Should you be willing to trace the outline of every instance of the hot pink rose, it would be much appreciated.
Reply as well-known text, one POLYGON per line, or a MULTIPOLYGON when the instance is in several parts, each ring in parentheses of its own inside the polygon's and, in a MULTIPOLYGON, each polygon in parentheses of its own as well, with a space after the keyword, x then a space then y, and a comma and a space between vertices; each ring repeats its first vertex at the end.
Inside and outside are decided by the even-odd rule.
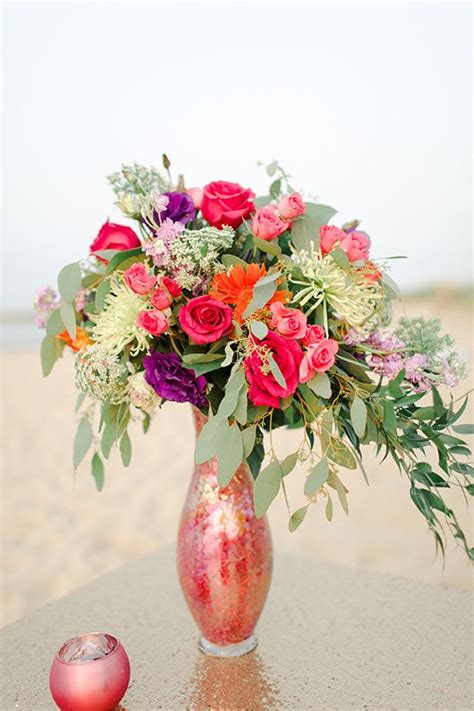
POLYGON ((281 198, 278 204, 278 211, 281 217, 286 220, 292 220, 304 214, 306 210, 305 205, 300 194, 296 192, 288 196, 281 198))
POLYGON ((164 313, 159 310, 154 309, 152 310, 144 310, 139 312, 136 322, 138 326, 154 336, 159 336, 165 332, 168 328, 168 321, 164 313))
POLYGON ((341 242, 347 237, 346 233, 342 230, 334 226, 324 225, 320 229, 320 246, 323 254, 329 253, 336 245, 340 246, 341 242))
POLYGON ((307 346, 312 345, 319 342, 325 338, 325 331, 321 326, 317 325, 312 325, 307 327, 306 333, 302 341, 303 345, 307 346))
MULTIPOLYGON (((90 254, 93 255, 100 251, 111 250, 117 250, 121 251, 126 250, 133 249, 141 245, 139 238, 133 230, 128 226, 112 223, 107 220, 102 226, 97 236, 90 246, 90 254)), ((108 263, 104 258, 98 257, 98 259, 104 263, 108 263)))
POLYGON ((171 301, 167 293, 162 289, 156 289, 151 298, 151 303, 153 307, 159 310, 163 310, 168 308, 171 304, 171 301))
POLYGON ((335 360, 335 356, 338 350, 338 344, 335 340, 326 338, 316 343, 309 346, 306 351, 300 365, 299 376, 300 382, 305 383, 312 379, 316 373, 321 373, 326 371, 333 366, 335 360))
POLYGON ((286 382, 286 388, 277 382, 271 372, 262 372, 262 363, 260 357, 256 351, 246 358, 244 363, 246 379, 249 384, 249 400, 256 406, 260 405, 279 408, 280 404, 280 398, 285 398, 291 395, 296 391, 298 384, 298 373, 303 354, 302 350, 295 340, 287 339, 270 330, 264 340, 254 342, 267 347, 278 366, 286 382))
POLYGON ((161 284, 168 292, 173 298, 179 297, 182 293, 182 289, 176 281, 169 277, 164 276, 161 280, 161 284))
POLYGON ((193 202, 196 209, 200 209, 201 205, 203 194, 202 188, 197 187, 194 187, 186 189, 186 193, 190 196, 193 202))
POLYGON ((307 320, 305 314, 297 309, 287 308, 280 302, 275 302, 269 306, 273 315, 271 325, 275 329, 283 336, 287 338, 298 339, 305 337, 307 327, 307 320))
POLYGON ((215 181, 206 185, 203 189, 203 194, 201 204, 201 211, 204 218, 212 225, 220 229, 225 225, 236 228, 251 214, 255 211, 255 206, 251 199, 255 196, 252 190, 244 188, 237 183, 225 181, 215 181))
POLYGON ((124 272, 124 279, 129 288, 134 292, 140 295, 145 295, 153 289, 157 281, 157 277, 149 274, 144 264, 140 262, 135 264, 134 264, 124 272))
POLYGON ((361 260, 366 261, 369 257, 369 250, 371 242, 369 237, 365 232, 359 231, 353 231, 348 234, 345 237, 341 242, 340 246, 346 253, 350 262, 360 261, 361 260))
POLYGON ((180 324, 184 332, 197 344, 205 344, 215 342, 232 331, 232 325, 233 311, 228 305, 214 299, 207 295, 197 297, 193 298, 184 306, 180 308, 178 316, 180 324))
POLYGON ((281 219, 276 212, 276 207, 273 205, 268 205, 257 210, 252 220, 252 229, 256 237, 268 241, 275 239, 288 229, 288 223, 281 219))

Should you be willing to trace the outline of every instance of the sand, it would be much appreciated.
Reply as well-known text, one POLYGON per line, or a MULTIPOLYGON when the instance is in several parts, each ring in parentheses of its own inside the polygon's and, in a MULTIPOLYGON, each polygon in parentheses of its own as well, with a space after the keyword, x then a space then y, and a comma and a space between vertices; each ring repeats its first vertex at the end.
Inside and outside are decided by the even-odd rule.
MULTIPOLYGON (((192 470, 193 438, 191 415, 187 406, 169 404, 157 415, 146 437, 137 429, 133 437, 134 454, 130 468, 124 470, 115 452, 106 467, 106 486, 99 495, 86 462, 73 474, 71 457, 75 426, 74 405, 76 397, 72 377, 72 359, 66 356, 47 380, 41 376, 38 354, 31 349, 3 352, 2 483, 2 624, 6 624, 96 578, 175 540, 179 517, 192 470)), ((433 541, 422 518, 409 499, 407 482, 389 460, 380 465, 370 453, 366 461, 370 482, 368 488, 360 472, 344 471, 343 479, 349 491, 349 517, 336 505, 333 522, 327 522, 321 507, 312 506, 303 525, 293 535, 287 531, 287 513, 282 495, 272 505, 270 516, 275 548, 282 551, 312 555, 327 561, 381 571, 421 581, 435 582, 461 591, 472 587, 472 570, 462 549, 449 542, 446 562, 435 556, 433 541)), ((441 316, 445 327, 456 337, 462 355, 472 364, 472 324, 470 302, 441 293, 434 297, 405 303, 409 315, 441 316)), ((292 511, 303 504, 304 470, 300 467, 288 479, 288 490, 292 511)), ((459 492, 451 491, 446 499, 458 511, 460 523, 473 534, 466 505, 459 492)), ((293 451, 299 440, 299 433, 280 431, 274 437, 280 455, 293 451)), ((456 388, 455 396, 460 396, 473 385, 466 380, 456 388)), ((463 420, 473 422, 472 407, 463 420)))

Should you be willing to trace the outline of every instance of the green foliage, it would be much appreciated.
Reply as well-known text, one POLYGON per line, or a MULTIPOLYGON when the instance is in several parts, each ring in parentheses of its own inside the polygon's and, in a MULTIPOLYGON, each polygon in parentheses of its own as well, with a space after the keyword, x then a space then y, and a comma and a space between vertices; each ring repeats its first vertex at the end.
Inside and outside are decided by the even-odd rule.
POLYGON ((67 301, 63 301, 60 305, 60 314, 61 320, 64 324, 70 336, 73 340, 76 338, 76 333, 77 329, 76 322, 75 311, 73 305, 67 301))
POLYGON ((327 481, 329 474, 329 465, 327 459, 322 458, 315 466, 305 481, 304 490, 305 495, 309 497, 314 495, 327 481))
POLYGON ((95 452, 92 458, 91 465, 91 472, 96 484, 97 489, 99 492, 102 490, 104 483, 104 465, 101 459, 99 453, 95 452))
POLYGON ((75 470, 77 468, 87 453, 93 441, 93 433, 91 424, 86 414, 79 422, 74 441, 73 456, 73 463, 75 470))
POLYGON ((288 526, 290 532, 294 532, 299 526, 303 521, 305 517, 307 512, 308 507, 307 505, 300 508, 295 511, 290 518, 288 526))
POLYGON ((273 272, 275 273, 268 274, 260 278, 255 284, 253 292, 253 296, 251 300, 243 314, 244 318, 248 318, 250 316, 256 311, 264 306, 273 296, 276 290, 277 284, 277 280, 280 276, 279 272, 273 272))
POLYGON ((41 353, 40 351, 43 376, 46 377, 51 371, 57 359, 63 355, 64 343, 54 336, 46 335, 43 340, 41 346, 41 353))
POLYGON ((263 517, 272 502, 279 492, 282 478, 282 471, 279 461, 273 461, 266 467, 260 471, 254 484, 254 507, 257 518, 263 517))
POLYGON ((243 460, 243 442, 241 432, 237 424, 230 426, 224 420, 224 426, 219 429, 216 445, 216 451, 218 467, 217 481, 220 487, 224 487, 228 485, 243 460))
POLYGON ((58 276, 58 289, 61 296, 64 301, 71 303, 73 302, 81 286, 81 271, 79 263, 74 263, 64 266, 58 276))

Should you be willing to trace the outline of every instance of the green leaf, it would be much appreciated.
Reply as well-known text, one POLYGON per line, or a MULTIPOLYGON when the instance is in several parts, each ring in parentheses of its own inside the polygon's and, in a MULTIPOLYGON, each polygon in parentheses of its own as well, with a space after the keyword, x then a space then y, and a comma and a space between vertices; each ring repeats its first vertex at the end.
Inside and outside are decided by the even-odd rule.
POLYGON ((278 240, 270 241, 264 240, 254 236, 253 240, 255 245, 259 250, 263 252, 277 257, 281 255, 282 251, 278 243, 278 240))
POLYGON ((268 361, 272 375, 273 375, 276 381, 281 387, 286 388, 287 386, 286 381, 278 365, 272 355, 268 354, 268 361))
POLYGON ((46 325, 46 331, 47 335, 54 336, 60 333, 65 330, 65 326, 61 318, 60 311, 59 307, 52 312, 48 318, 46 325))
POLYGON ((381 270, 382 272, 382 281, 387 290, 396 298, 400 298, 401 294, 400 295, 400 290, 397 284, 393 280, 385 271, 381 270))
POLYGON ((337 211, 333 208, 327 205, 317 203, 307 202, 305 203, 306 209, 306 214, 310 216, 317 228, 317 242, 316 247, 319 247, 319 231, 321 227, 326 224, 336 215, 337 211))
POLYGON ((41 360, 43 376, 46 377, 51 371, 56 361, 62 354, 62 347, 58 339, 54 336, 46 335, 41 344, 41 360))
POLYGON ((252 320, 250 324, 250 329, 254 336, 260 340, 264 339, 268 332, 268 326, 264 322, 260 321, 256 321, 252 320))
POLYGON ((331 385, 329 377, 326 373, 317 373, 311 380, 307 382, 308 387, 317 395, 325 399, 329 399, 331 396, 331 385))
POLYGON ((183 363, 183 366, 189 369, 194 371, 195 375, 198 376, 220 369, 223 365, 223 359, 221 356, 221 359, 205 363, 195 363, 191 365, 183 363))
POLYGON ((383 418, 383 423, 384 427, 389 433, 396 434, 397 428, 397 424, 395 412, 393 404, 391 401, 385 399, 382 401, 382 405, 384 413, 383 418))
POLYGON ((332 521, 333 513, 333 505, 332 500, 330 496, 328 496, 326 505, 325 510, 325 514, 328 521, 332 521))
POLYGON ((243 426, 247 424, 248 404, 248 387, 244 387, 238 391, 238 399, 237 404, 233 412, 233 415, 238 422, 243 426))
POLYGON ((309 251, 312 242, 316 245, 319 241, 319 230, 314 220, 312 220, 310 216, 305 215, 298 218, 292 222, 291 235, 291 240, 296 250, 304 250, 309 251))
POLYGON ((216 446, 219 429, 225 427, 227 422, 214 416, 203 426, 197 440, 196 445, 194 458, 195 464, 199 465, 211 459, 216 453, 216 446))
POLYGON ((256 425, 252 425, 241 432, 243 445, 244 454, 244 458, 249 457, 253 449, 255 444, 256 434, 256 425))
POLYGON ((420 420, 432 420, 435 416, 435 411, 433 406, 427 406, 429 407, 417 408, 413 414, 413 418, 420 420))
POLYGON ((294 452, 286 457, 280 464, 281 469, 282 473, 282 477, 287 476, 295 467, 298 461, 298 452, 294 452))
POLYGON ((245 376, 244 369, 238 363, 238 367, 232 372, 231 376, 228 381, 226 388, 226 392, 230 392, 232 390, 238 390, 244 385, 245 381, 245 376))
POLYGON ((367 409, 364 402, 357 396, 355 396, 350 409, 351 420, 354 430, 358 436, 358 437, 363 438, 365 434, 367 423, 367 409))
POLYGON ((472 424, 462 424, 454 426, 453 425, 453 429, 456 433, 461 434, 474 434, 474 425, 472 424))
POLYGON ((81 287, 81 273, 80 264, 76 262, 65 266, 60 272, 58 276, 58 286, 59 292, 64 301, 72 303, 81 287))
POLYGON ((81 392, 78 396, 76 401, 75 408, 74 412, 77 413, 79 410, 86 397, 86 394, 81 392))
POLYGON ((97 451, 93 456, 91 464, 92 474, 93 478, 94 477, 97 489, 99 492, 102 490, 104 483, 104 466, 102 461, 97 451))
POLYGON ((74 308, 72 304, 63 300, 60 305, 60 313, 61 319, 66 327, 68 333, 72 339, 75 339, 77 331, 76 320, 74 308))
POLYGON ((254 484, 254 503, 255 513, 257 518, 262 518, 279 491, 281 483, 282 475, 280 464, 276 461, 272 461, 268 466, 261 470, 254 484))
POLYGON ((437 389, 433 385, 432 389, 433 401, 435 413, 437 417, 441 417, 446 411, 442 400, 437 389))
POLYGON ((275 173, 279 166, 278 161, 272 161, 271 163, 266 166, 266 171, 269 176, 272 177, 275 173))
POLYGON ((274 181, 271 183, 269 191, 271 196, 276 200, 279 198, 281 191, 281 184, 282 182, 280 178, 279 178, 274 181))
POLYGON ((230 254, 225 254, 221 256, 222 263, 227 267, 237 265, 243 266, 247 269, 248 264, 242 259, 234 255, 230 254))
POLYGON ((222 361, 223 359, 222 354, 197 352, 198 353, 188 353, 182 356, 182 361, 187 365, 193 365, 199 363, 208 363, 216 361, 222 361))
POLYGON ((216 417, 222 419, 230 417, 234 412, 238 402, 240 393, 240 389, 238 390, 232 390, 226 393, 220 404, 216 417))
POLYGON ((331 472, 331 477, 328 483, 330 485, 335 489, 338 495, 339 500, 343 509, 347 516, 348 512, 348 504, 346 495, 348 492, 344 485, 335 472, 331 472))
POLYGON ((348 267, 349 261, 347 254, 341 248, 336 248, 329 253, 334 262, 340 267, 344 269, 348 267))
POLYGON ((307 497, 314 495, 323 485, 327 481, 329 474, 329 467, 327 459, 321 459, 312 470, 308 477, 306 479, 304 487, 304 492, 307 497))
POLYGON ((105 458, 108 459, 113 445, 114 445, 116 437, 116 426, 115 421, 110 420, 106 423, 102 437, 101 444, 102 452, 105 458))
POLYGON ((470 495, 474 496, 474 484, 467 484, 465 488, 470 495))
POLYGON ((256 282, 253 292, 253 296, 243 315, 244 319, 249 317, 256 311, 266 305, 267 302, 271 299, 275 292, 277 284, 276 283, 279 273, 275 273, 261 278, 260 280, 256 282))
POLYGON ((230 482, 243 460, 243 444, 241 432, 237 424, 233 424, 230 428, 225 420, 225 427, 219 429, 216 446, 216 450, 218 466, 217 482, 221 488, 225 488, 230 482))
POLYGON ((127 431, 125 431, 122 436, 120 442, 120 451, 123 465, 127 468, 130 463, 132 454, 132 447, 130 438, 127 431))
POLYGON ((105 276, 109 276, 122 262, 133 257, 137 256, 142 256, 143 252, 141 247, 139 247, 134 249, 121 251, 117 252, 112 258, 106 268, 105 272, 105 276))
POLYGON ((268 195, 265 196, 260 196, 254 199, 253 201, 256 207, 257 208, 264 207, 270 203, 272 198, 268 195))
MULTIPOLYGON (((256 479, 260 471, 261 465, 263 461, 265 455, 265 451, 262 442, 256 440, 253 448, 250 454, 246 457, 249 468, 251 472, 253 478, 256 479)), ((260 429, 256 428, 256 433, 260 433, 260 429)))
POLYGON ((95 306, 97 311, 101 311, 104 307, 105 303, 105 299, 111 288, 111 284, 109 279, 105 279, 98 287, 95 294, 95 306))
POLYGON ((308 505, 300 508, 293 513, 289 520, 288 528, 290 532, 294 532, 299 526, 303 521, 307 513, 308 505))
POLYGON ((326 456, 332 461, 348 469, 357 469, 357 463, 352 453, 344 443, 343 441, 332 436, 331 436, 328 447, 325 452, 326 456))
POLYGON ((73 460, 74 469, 78 469, 77 468, 91 446, 93 439, 93 433, 91 424, 87 416, 84 416, 80 421, 77 429, 74 441, 73 460))

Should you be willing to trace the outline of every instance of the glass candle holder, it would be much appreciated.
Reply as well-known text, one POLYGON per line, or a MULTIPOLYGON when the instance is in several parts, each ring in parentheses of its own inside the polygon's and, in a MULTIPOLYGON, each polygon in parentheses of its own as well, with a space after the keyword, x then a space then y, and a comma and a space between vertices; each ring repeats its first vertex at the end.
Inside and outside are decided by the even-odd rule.
POLYGON ((105 633, 89 633, 69 639, 61 646, 54 658, 50 673, 50 688, 53 699, 61 711, 111 711, 120 701, 127 690, 130 678, 130 666, 128 657, 122 645, 115 636, 105 633))

